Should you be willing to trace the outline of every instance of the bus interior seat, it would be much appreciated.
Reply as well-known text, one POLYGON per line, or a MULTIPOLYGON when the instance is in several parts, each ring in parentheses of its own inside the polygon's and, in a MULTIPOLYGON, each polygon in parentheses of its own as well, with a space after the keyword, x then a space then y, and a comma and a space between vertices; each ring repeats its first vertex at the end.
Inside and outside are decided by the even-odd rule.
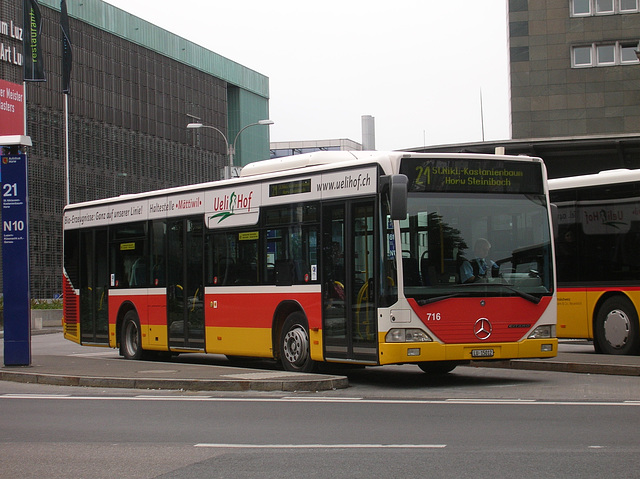
POLYGON ((409 257, 402 258, 403 266, 403 277, 405 286, 418 286, 422 285, 417 259, 409 257))
POLYGON ((435 265, 433 263, 428 257, 422 257, 420 264, 420 269, 422 281, 424 285, 430 286, 438 284, 438 278, 435 265))
POLYGON ((275 265, 275 285, 292 285, 295 277, 295 266, 293 261, 289 260, 276 260, 275 265))

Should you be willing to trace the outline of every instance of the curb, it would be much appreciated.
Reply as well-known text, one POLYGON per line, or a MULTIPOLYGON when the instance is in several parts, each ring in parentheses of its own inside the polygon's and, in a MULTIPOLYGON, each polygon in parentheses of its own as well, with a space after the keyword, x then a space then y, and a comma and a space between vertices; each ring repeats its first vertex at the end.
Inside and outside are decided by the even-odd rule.
POLYGON ((59 386, 94 387, 140 389, 161 389, 203 391, 282 391, 288 392, 301 391, 322 391, 347 388, 349 385, 347 377, 335 376, 308 380, 298 379, 285 381, 271 380, 262 381, 258 380, 247 381, 229 380, 183 379, 128 378, 118 377, 98 377, 59 375, 10 371, 6 370, 0 370, 0 380, 22 383, 51 385, 59 386))
POLYGON ((527 370, 561 372, 591 374, 617 375, 628 376, 640 376, 640 366, 613 364, 586 363, 566 362, 559 362, 551 360, 526 360, 518 359, 483 363, 473 362, 470 364, 474 367, 527 370))

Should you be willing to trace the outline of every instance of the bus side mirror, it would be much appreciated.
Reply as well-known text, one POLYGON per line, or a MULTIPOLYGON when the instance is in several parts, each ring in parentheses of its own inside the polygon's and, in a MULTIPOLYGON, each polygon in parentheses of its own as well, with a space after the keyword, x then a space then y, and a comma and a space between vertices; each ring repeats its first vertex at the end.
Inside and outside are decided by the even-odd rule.
POLYGON ((393 175, 381 177, 383 190, 388 186, 389 197, 390 201, 390 216, 392 220, 402 220, 406 219, 407 214, 408 176, 401 174, 393 175))

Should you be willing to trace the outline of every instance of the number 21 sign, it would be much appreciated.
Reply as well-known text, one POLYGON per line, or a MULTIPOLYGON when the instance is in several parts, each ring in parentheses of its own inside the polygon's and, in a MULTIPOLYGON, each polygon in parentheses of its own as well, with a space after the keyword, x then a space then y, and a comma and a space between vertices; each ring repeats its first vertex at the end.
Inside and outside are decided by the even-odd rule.
POLYGON ((25 153, 15 155, 2 155, 1 160, 3 241, 2 245, 4 314, 4 365, 31 365, 30 328, 29 250, 28 223, 27 160, 25 153))

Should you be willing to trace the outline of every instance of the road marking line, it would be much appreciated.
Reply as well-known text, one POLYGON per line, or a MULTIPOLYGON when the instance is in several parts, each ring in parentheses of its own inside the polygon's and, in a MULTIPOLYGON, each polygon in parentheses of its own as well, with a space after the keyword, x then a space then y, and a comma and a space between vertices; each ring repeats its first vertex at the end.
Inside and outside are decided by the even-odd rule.
POLYGON ((330 404, 341 403, 345 404, 354 403, 362 404, 419 405, 504 405, 527 406, 578 406, 601 407, 640 407, 640 401, 627 401, 613 402, 599 401, 595 402, 583 401, 554 401, 532 400, 484 399, 442 399, 438 400, 420 399, 411 400, 393 399, 366 399, 330 397, 312 399, 303 397, 298 399, 292 397, 280 398, 218 397, 206 396, 171 396, 161 395, 157 396, 147 395, 125 396, 88 396, 21 394, 0 394, 0 399, 38 399, 71 400, 144 401, 227 402, 272 403, 300 402, 299 403, 311 402, 330 404))
POLYGON ((229 444, 207 443, 194 444, 194 447, 211 448, 248 449, 388 449, 441 449, 446 447, 446 444, 229 444))
POLYGON ((119 355, 113 350, 109 350, 111 351, 105 351, 89 353, 75 353, 67 355, 69 357, 88 357, 86 358, 95 357, 104 357, 108 356, 119 357, 119 355))
POLYGON ((230 378, 239 379, 254 379, 256 380, 267 379, 290 378, 295 377, 306 378, 309 376, 303 373, 287 372, 255 372, 249 373, 227 374, 221 376, 230 378))

